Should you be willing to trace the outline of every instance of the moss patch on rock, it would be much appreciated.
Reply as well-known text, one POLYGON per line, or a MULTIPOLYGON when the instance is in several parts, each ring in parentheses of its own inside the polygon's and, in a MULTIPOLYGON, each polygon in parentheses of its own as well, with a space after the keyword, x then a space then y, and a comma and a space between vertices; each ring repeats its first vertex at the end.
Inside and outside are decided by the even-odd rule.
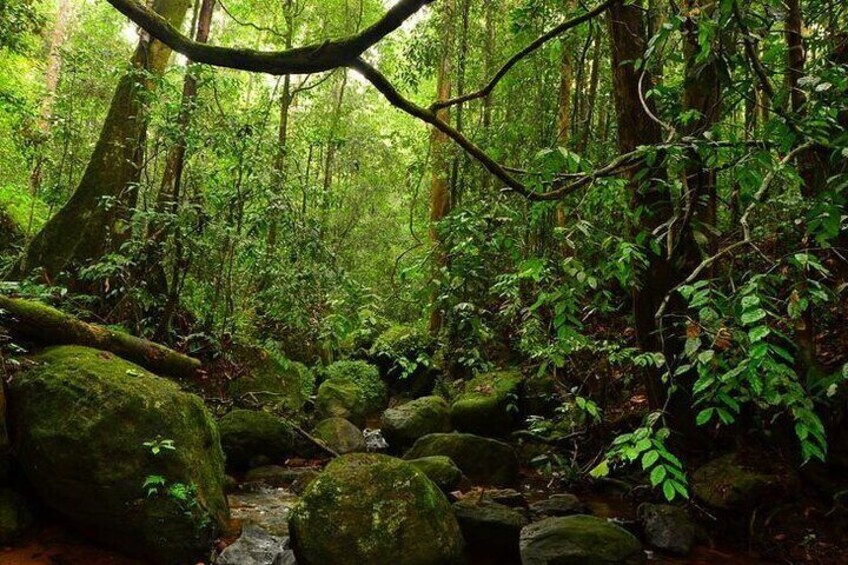
POLYGON ((347 378, 338 378, 324 381, 318 389, 316 404, 316 412, 319 418, 344 418, 359 426, 363 426, 368 412, 363 392, 357 384, 347 378))
POLYGON ((554 563, 558 565, 603 565, 607 564, 636 565, 646 562, 641 542, 630 533, 622 528, 603 519, 586 515, 548 518, 527 526, 521 531, 520 542, 521 561, 523 565, 548 565, 554 563))
POLYGON ((291 413, 299 413, 314 389, 314 376, 311 370, 301 363, 287 359, 281 355, 265 349, 255 347, 239 346, 236 350, 236 357, 245 369, 244 375, 230 382, 229 391, 233 398, 241 402, 257 402, 276 409, 283 409, 291 413))
POLYGON ((429 456, 407 461, 420 470, 444 492, 449 492, 455 489, 459 485, 463 478, 462 472, 450 458, 446 456, 429 456))
POLYGON ((692 476, 692 490, 697 497, 712 507, 725 510, 757 506, 766 499, 783 495, 790 489, 789 483, 796 483, 795 478, 766 473, 747 467, 736 454, 732 453, 718 458, 697 469, 692 476))
POLYGON ((330 365, 324 370, 325 380, 346 379, 356 384, 362 393, 365 407, 369 414, 376 413, 386 407, 388 400, 388 390, 386 384, 382 381, 378 368, 364 361, 352 361, 348 360, 334 363, 330 365))
POLYGON ((445 433, 452 430, 448 405, 444 399, 438 396, 425 396, 387 410, 383 414, 381 420, 381 429, 384 436, 391 448, 403 448, 412 445, 417 439, 432 433, 445 433))
POLYGON ((401 460, 379 454, 351 454, 335 459, 309 486, 291 515, 290 530, 297 559, 303 565, 344 565, 355 563, 378 565, 435 565, 461 563, 463 556, 463 542, 459 528, 450 506, 442 492, 415 467, 401 460))
POLYGON ((228 517, 223 459, 216 425, 199 397, 181 391, 173 384, 113 355, 86 347, 65 346, 48 349, 33 359, 39 364, 17 376, 9 385, 9 418, 15 456, 40 498, 79 529, 102 542, 157 563, 192 563, 206 553, 228 517), (164 449, 154 455, 150 442, 169 440, 174 449, 164 449), (151 490, 142 486, 152 477, 159 477, 165 484, 151 490))
POLYGON ((519 396, 522 382, 522 377, 519 371, 499 371, 479 375, 466 384, 463 391, 454 401, 451 407, 451 420, 454 427, 460 431, 491 437, 507 435, 517 421, 519 396))
POLYGON ((344 454, 365 451, 366 447, 365 440, 363 434, 357 427, 347 420, 340 418, 329 418, 320 422, 313 431, 313 435, 324 443, 338 454, 344 454))
POLYGON ((236 469, 245 469, 280 462, 293 453, 293 435, 290 426, 278 417, 266 412, 241 409, 235 409, 224 416, 219 423, 221 442, 228 467, 236 469))
POLYGON ((452 433, 430 434, 419 439, 403 458, 409 460, 436 455, 442 455, 450 458, 474 484, 493 486, 511 486, 517 482, 519 466, 515 452, 509 445, 499 441, 470 434, 452 433))

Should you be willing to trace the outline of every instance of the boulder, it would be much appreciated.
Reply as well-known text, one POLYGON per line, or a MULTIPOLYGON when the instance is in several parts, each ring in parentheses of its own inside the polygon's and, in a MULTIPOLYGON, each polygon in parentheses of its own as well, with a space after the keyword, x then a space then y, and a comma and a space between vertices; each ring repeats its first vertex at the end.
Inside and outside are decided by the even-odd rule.
POLYGON ((563 493, 551 495, 548 499, 536 502, 530 505, 530 510, 535 519, 540 519, 546 517, 559 517, 585 513, 586 508, 578 498, 571 494, 563 493))
POLYGON ((393 390, 397 393, 415 398, 433 393, 436 373, 432 365, 432 356, 435 350, 435 341, 424 328, 404 325, 392 325, 376 338, 369 352, 369 356, 378 366, 393 390))
POLYGON ((402 460, 378 454, 349 454, 335 460, 310 484, 299 503, 293 510, 289 525, 297 561, 302 565, 346 565, 356 563, 375 565, 433 565, 459 563, 463 557, 463 539, 449 503, 439 489, 415 467, 402 460))
POLYGON ((84 347, 65 346, 48 349, 33 358, 37 364, 15 377, 8 387, 9 417, 14 452, 22 470, 42 501, 74 526, 94 539, 155 563, 170 564, 193 563, 205 556, 228 517, 223 455, 216 425, 199 397, 181 391, 175 384, 108 353, 84 347))
POLYGON ((443 456, 430 456, 417 459, 409 460, 410 463, 421 471, 444 492, 448 493, 452 491, 459 485, 463 478, 462 472, 449 457, 443 456))
POLYGON ((692 475, 692 489, 695 495, 707 504, 715 508, 726 510, 751 508, 766 500, 780 498, 797 482, 797 478, 789 475, 774 474, 754 469, 744 464, 736 454, 729 454, 718 458, 697 469, 692 475))
POLYGON ((350 422, 342 418, 329 418, 320 422, 313 431, 313 435, 338 454, 344 454, 366 450, 365 440, 362 432, 354 425, 350 422))
POLYGON ((486 488, 482 492, 482 497, 487 500, 514 508, 527 508, 527 502, 525 496, 517 490, 507 488, 497 489, 486 488))
POLYGON ((0 544, 6 544, 14 541, 21 537, 34 523, 34 516, 29 502, 26 498, 16 491, 9 488, 0 488, 0 544))
POLYGON ((451 407, 451 422, 458 431, 490 437, 501 437, 508 434, 517 422, 519 398, 522 381, 522 375, 516 371, 502 371, 481 374, 465 384, 463 392, 457 396, 451 407))
POLYGON ((347 360, 333 363, 324 370, 325 380, 344 379, 351 381, 356 384, 362 393, 367 414, 375 414, 385 408, 388 402, 388 390, 381 378, 377 367, 363 361, 355 360, 347 360))
POLYGON ((522 565, 603 565, 607 564, 636 565, 645 563, 645 556, 639 540, 622 528, 603 519, 585 515, 548 518, 525 527, 520 534, 520 549, 522 565))
POLYGON ((684 509, 680 507, 664 504, 645 504, 639 505, 638 516, 645 533, 645 539, 650 546, 659 549, 686 556, 691 550, 695 537, 696 531, 695 526, 684 509))
POLYGON ((519 554, 519 539, 522 528, 528 524, 528 519, 522 511, 508 506, 492 502, 472 494, 455 503, 453 509, 464 538, 467 543, 472 550, 488 554, 495 554, 501 557, 516 558, 519 554))
POLYGON ((256 526, 248 524, 244 526, 240 537, 233 543, 223 550, 213 562, 214 565, 296 565, 296 560, 293 552, 289 547, 289 538, 274 536, 256 526))
POLYGON ((359 426, 364 426, 368 411, 363 393, 356 383, 348 379, 338 378, 323 382, 318 389, 316 404, 316 412, 319 418, 323 419, 332 418, 344 418, 359 426))
POLYGON ((444 433, 452 431, 449 408, 445 400, 438 396, 425 396, 384 411, 381 421, 381 431, 392 449, 405 448, 411 445, 420 438, 431 433, 444 433))
POLYGON ((408 460, 437 455, 448 456, 474 484, 501 487, 512 486, 517 482, 519 469, 516 455, 512 447, 502 442, 469 434, 451 433, 447 434, 430 434, 417 440, 411 449, 403 457, 408 460))
POLYGON ((227 466, 234 469, 249 469, 285 460, 293 451, 293 434, 288 424, 279 418, 268 412, 239 409, 235 409, 224 416, 219 423, 221 442, 226 458, 227 466))
POLYGON ((274 409, 283 409, 293 414, 301 411, 305 403, 313 393, 314 375, 305 365, 258 347, 240 345, 235 347, 234 355, 244 370, 244 375, 229 382, 229 393, 236 401, 252 405, 257 402, 274 409))

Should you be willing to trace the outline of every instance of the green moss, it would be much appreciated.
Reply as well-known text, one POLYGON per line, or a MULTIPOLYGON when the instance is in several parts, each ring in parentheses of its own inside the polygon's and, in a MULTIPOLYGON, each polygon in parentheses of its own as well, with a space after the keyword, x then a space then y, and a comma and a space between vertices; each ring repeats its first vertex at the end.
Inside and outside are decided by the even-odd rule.
POLYGON ((417 468, 423 473, 444 492, 449 492, 456 488, 462 480, 463 476, 461 471, 449 457, 445 456, 430 456, 412 460, 408 462, 417 468))
POLYGON ((342 418, 328 418, 317 424, 313 432, 314 436, 322 441, 337 453, 343 454, 367 450, 363 434, 357 427, 350 422, 342 418))
POLYGON ((603 519, 586 515, 574 515, 576 516, 548 518, 530 525, 521 531, 521 555, 523 563, 555 563, 565 565, 600 565, 611 564, 634 565, 643 563, 645 559, 641 544, 632 534, 622 528, 603 519))
POLYGON ((344 418, 359 426, 363 426, 369 411, 362 391, 357 384, 347 378, 335 378, 322 383, 318 390, 316 402, 316 412, 320 418, 344 418))
POLYGON ((416 441, 412 448, 405 454, 404 459, 410 460, 437 455, 442 455, 451 458, 467 477, 476 484, 502 487, 511 486, 518 480, 518 463, 516 455, 511 446, 499 441, 469 434, 449 433, 437 433, 425 436, 416 441))
POLYGON ((451 431, 450 417, 447 403, 439 396, 428 396, 417 399, 387 410, 382 414, 381 427, 384 436, 391 448, 402 448, 411 445, 419 438, 431 433, 441 433, 451 431))
POLYGON ((38 364, 15 378, 9 387, 9 416, 15 454, 25 473, 43 501, 94 538, 159 563, 189 562, 206 551, 229 515, 224 493, 223 455, 216 426, 199 397, 182 392, 174 383, 156 376, 135 365, 104 352, 77 346, 52 347, 34 358, 38 364), (147 496, 142 484, 151 474, 163 477, 169 485, 182 484, 194 490, 190 498, 183 502, 166 495, 147 496), (154 455, 144 442, 170 439, 176 448, 154 455))
POLYGON ((268 463, 281 462, 292 453, 294 439, 291 428, 285 421, 267 412, 235 409, 224 416, 219 423, 221 442, 228 467, 239 469, 261 466, 268 463))
POLYGON ((245 371, 245 375, 232 381, 229 386, 230 395, 239 400, 255 400, 274 409, 282 409, 292 413, 300 412, 308 398, 312 395, 315 379, 313 372, 303 364, 289 360, 279 354, 269 350, 250 346, 238 346, 235 353, 236 359, 242 366, 245 371))
POLYGON ((293 511, 290 522, 292 541, 300 563, 307 565, 338 565, 350 563, 427 565, 459 563, 462 558, 462 538, 449 504, 439 489, 416 468, 400 460, 376 454, 352 454, 336 459, 309 486, 293 511))
POLYGON ((779 476, 759 472, 748 468, 742 464, 736 454, 728 454, 710 462, 695 471, 692 476, 692 487, 696 496, 714 508, 727 509, 759 505, 768 496, 781 494, 783 487, 779 476))
POLYGON ((384 408, 388 400, 388 390, 381 378, 377 368, 363 361, 339 361, 328 366, 325 370, 325 380, 346 379, 356 384, 362 392, 368 413, 374 413, 384 408))
POLYGON ((432 337, 423 328, 405 325, 393 325, 383 332, 375 341, 369 353, 384 373, 391 379, 410 378, 408 367, 412 364, 423 367, 422 361, 429 360, 433 352, 435 343, 432 337))
POLYGON ((517 408, 523 376, 517 371, 502 371, 481 374, 467 383, 463 391, 454 401, 451 408, 451 420, 455 428, 461 431, 488 436, 499 436, 507 434, 515 424, 517 413, 517 408))

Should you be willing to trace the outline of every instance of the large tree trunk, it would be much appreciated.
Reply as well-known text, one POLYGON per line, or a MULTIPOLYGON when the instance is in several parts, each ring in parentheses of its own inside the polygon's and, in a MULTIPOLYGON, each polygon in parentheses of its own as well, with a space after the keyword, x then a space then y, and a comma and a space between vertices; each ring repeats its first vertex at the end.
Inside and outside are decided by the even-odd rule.
MULTIPOLYGON (((624 0, 618 0, 611 5, 608 17, 610 38, 611 64, 613 75, 613 95, 618 121, 618 149, 621 154, 629 153, 644 145, 658 145, 663 141, 660 126, 651 118, 640 100, 639 87, 640 71, 635 68, 633 61, 643 60, 647 42, 645 21, 640 3, 625 4, 624 0)), ((636 269, 642 274, 635 283, 632 296, 636 334, 641 350, 645 352, 665 352, 655 319, 655 315, 674 282, 673 267, 664 254, 655 254, 646 245, 645 249, 649 263, 645 269, 636 269)), ((634 226, 635 232, 648 235, 671 216, 672 206, 670 194, 662 181, 666 173, 660 168, 653 168, 640 180, 634 179, 635 171, 628 173, 634 208, 642 208, 644 212, 639 225, 634 226)), ((666 392, 658 371, 648 369, 645 376, 645 387, 651 409, 662 408, 666 399, 666 392)), ((654 113, 652 98, 647 98, 644 105, 654 113)), ((648 76, 644 84, 651 84, 648 76)))
MULTIPOLYGON (((446 263, 447 259, 438 234, 438 224, 449 212, 451 207, 450 188, 450 141, 447 135, 433 127, 430 140, 431 153, 430 212, 430 240, 434 247, 434 256, 433 271, 437 278, 441 269, 446 263)), ((444 101, 451 97, 452 85, 451 80, 452 70, 454 0, 444 0, 440 5, 442 22, 441 23, 443 50, 437 76, 437 100, 444 101)), ((435 305, 430 316, 429 329, 432 334, 438 333, 441 328, 443 320, 443 312, 435 305)), ((448 122, 450 118, 448 108, 437 111, 440 120, 448 122)))
MULTIPOLYGON (((46 277, 51 280, 72 264, 81 264, 98 258, 115 246, 116 241, 122 238, 128 229, 126 220, 134 203, 140 174, 148 119, 147 96, 155 86, 155 79, 164 72, 172 51, 163 44, 150 38, 145 34, 141 39, 132 61, 132 68, 119 82, 98 141, 80 184, 69 200, 47 223, 30 243, 22 260, 15 271, 18 276, 26 275, 36 269, 43 269, 46 277)), ((190 3, 190 0, 155 0, 154 9, 173 25, 180 28, 190 3)))

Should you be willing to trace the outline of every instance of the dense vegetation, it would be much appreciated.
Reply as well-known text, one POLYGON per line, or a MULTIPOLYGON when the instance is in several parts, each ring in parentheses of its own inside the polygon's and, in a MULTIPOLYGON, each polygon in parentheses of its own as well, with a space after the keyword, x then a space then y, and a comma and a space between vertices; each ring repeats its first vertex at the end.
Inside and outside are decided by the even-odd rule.
MULTIPOLYGON (((639 510, 640 538, 662 550, 681 551, 652 540, 652 523, 688 522, 684 508, 725 546, 776 561, 839 562, 844 545, 848 341, 848 6, 837 0, 598 0, 590 5, 572 0, 225 0, 0 0, 0 359, 8 388, 10 440, 2 437, 4 485, 31 484, 47 505, 65 517, 97 489, 57 494, 38 466, 54 465, 66 491, 80 480, 64 452, 45 463, 42 447, 65 436, 51 411, 81 406, 68 437, 90 447, 89 466, 118 457, 139 464, 103 479, 168 500, 150 516, 190 516, 191 531, 170 551, 151 520, 118 548, 163 563, 210 548, 222 518, 219 438, 230 470, 237 474, 296 456, 303 464, 341 455, 305 493, 290 527, 298 562, 332 564, 347 554, 327 520, 352 521, 401 483, 376 484, 327 504, 325 490, 385 478, 410 484, 401 515, 424 504, 438 515, 427 521, 444 554, 417 538, 401 542, 410 563, 450 562, 481 539, 457 501, 458 524, 438 522, 444 499, 432 483, 451 493, 462 475, 474 485, 515 486, 516 482, 552 493, 621 490, 627 503, 674 503, 639 510), (112 427, 112 408, 138 424, 124 441, 92 441, 90 429, 112 427), (344 456, 345 451, 384 450, 406 448, 427 477, 383 455, 344 456), (186 413, 158 430, 134 399, 186 413), (192 433, 216 445, 201 465, 192 433), (194 400, 152 373, 202 397, 217 426, 194 400), (128 392, 122 373, 150 381, 128 392), (92 349, 108 352, 100 373, 92 349), (154 465, 173 450, 181 461, 154 465), (104 391, 127 394, 126 407, 104 391)), ((557 536, 608 535, 614 562, 639 562, 640 542, 584 518, 557 526, 557 536)), ((533 536, 549 534, 545 521, 486 516, 500 527, 518 520, 523 563, 546 563, 533 550, 533 536)), ((394 530, 419 526, 384 518, 385 534, 361 531, 362 560, 393 562, 382 548, 394 530)), ((73 524, 85 533, 121 501, 111 499, 73 524)), ((0 520, 0 542, 14 536, 0 520)))

